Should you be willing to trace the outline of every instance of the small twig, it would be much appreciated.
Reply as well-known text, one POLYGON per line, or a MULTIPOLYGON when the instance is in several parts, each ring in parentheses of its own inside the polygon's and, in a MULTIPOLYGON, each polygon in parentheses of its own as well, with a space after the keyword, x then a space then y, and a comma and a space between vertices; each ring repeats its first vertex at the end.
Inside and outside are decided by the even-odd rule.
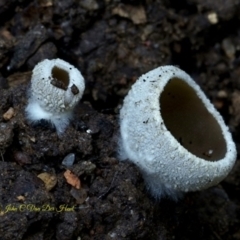
POLYGON ((81 206, 77 207, 77 209, 86 209, 90 207, 88 206, 81 206))
POLYGON ((115 180, 118 173, 118 171, 116 171, 112 179, 110 186, 107 191, 99 196, 98 199, 102 198, 103 197, 109 193, 112 188, 114 181, 115 180))
POLYGON ((0 151, 2 160, 4 163, 4 158, 2 152, 3 151, 0 151))
POLYGON ((221 240, 220 236, 214 231, 213 232, 214 236, 218 239, 221 240))

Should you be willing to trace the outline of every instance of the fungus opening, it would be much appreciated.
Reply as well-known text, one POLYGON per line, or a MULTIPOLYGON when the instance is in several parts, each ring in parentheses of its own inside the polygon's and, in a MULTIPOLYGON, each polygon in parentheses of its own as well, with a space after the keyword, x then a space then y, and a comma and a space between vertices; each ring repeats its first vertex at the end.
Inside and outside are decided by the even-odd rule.
POLYGON ((58 66, 54 66, 52 70, 52 76, 58 83, 57 85, 55 82, 55 86, 63 89, 67 89, 68 86, 70 81, 68 72, 62 69, 57 67, 58 66))
POLYGON ((211 113, 210 114, 201 100, 197 95, 194 89, 193 89, 186 83, 182 80, 177 78, 173 78, 166 85, 160 97, 160 109, 162 117, 167 128, 181 145, 190 152, 200 158, 210 161, 216 161, 224 158, 227 150, 226 147, 226 143, 219 125, 211 113))

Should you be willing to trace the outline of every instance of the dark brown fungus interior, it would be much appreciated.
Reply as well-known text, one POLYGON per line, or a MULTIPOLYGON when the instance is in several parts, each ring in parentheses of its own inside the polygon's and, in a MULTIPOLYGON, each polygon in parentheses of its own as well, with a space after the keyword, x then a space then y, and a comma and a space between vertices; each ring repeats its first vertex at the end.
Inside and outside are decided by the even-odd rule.
POLYGON ((221 128, 213 116, 209 113, 204 105, 193 89, 186 83, 180 79, 173 78, 166 85, 160 97, 160 105, 162 117, 167 128, 171 133, 181 144, 185 148, 190 152, 195 155, 206 160, 212 161, 216 161, 223 158, 226 153, 226 144, 222 134, 221 128))
POLYGON ((68 72, 62 69, 57 67, 58 66, 54 66, 52 70, 52 75, 53 81, 51 83, 55 86, 62 89, 66 90, 69 84, 69 76, 68 72))

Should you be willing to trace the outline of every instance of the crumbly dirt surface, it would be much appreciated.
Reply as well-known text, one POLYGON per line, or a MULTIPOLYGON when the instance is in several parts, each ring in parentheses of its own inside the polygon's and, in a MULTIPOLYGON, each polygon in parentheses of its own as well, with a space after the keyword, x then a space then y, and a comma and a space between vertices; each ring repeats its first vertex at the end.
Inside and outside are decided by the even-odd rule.
POLYGON ((145 188, 140 172, 133 164, 126 162, 119 162, 117 156, 118 130, 118 114, 124 97, 132 85, 140 75, 158 66, 170 64, 179 66, 193 77, 223 116, 231 131, 238 150, 240 146, 240 47, 239 28, 240 0, 181 0, 175 1, 165 0, 159 1, 145 0, 138 1, 130 0, 39 0, 35 1, 23 0, 0 0, 0 191, 0 238, 4 240, 64 240, 145 239, 154 240, 187 239, 225 240, 240 239, 240 163, 238 159, 230 175, 217 186, 204 191, 187 194, 177 203, 167 199, 159 201, 151 197, 145 188), (86 81, 86 90, 80 104, 76 107, 74 120, 60 138, 54 129, 45 122, 33 126, 26 121, 24 111, 27 101, 27 91, 31 77, 31 72, 36 63, 46 58, 50 59, 60 57, 80 69, 86 81), (70 158, 74 156, 74 164, 66 164, 70 158))

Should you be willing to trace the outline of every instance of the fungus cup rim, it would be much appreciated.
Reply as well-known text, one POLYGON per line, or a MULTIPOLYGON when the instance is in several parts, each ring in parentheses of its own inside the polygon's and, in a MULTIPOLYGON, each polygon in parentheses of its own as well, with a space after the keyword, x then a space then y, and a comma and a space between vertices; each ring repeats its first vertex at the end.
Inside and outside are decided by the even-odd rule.
POLYGON ((228 128, 225 124, 221 116, 207 98, 200 88, 187 73, 176 67, 172 66, 164 66, 155 69, 141 76, 134 84, 126 97, 122 108, 120 112, 121 151, 125 152, 123 155, 136 164, 143 171, 146 176, 150 174, 159 174, 158 178, 163 181, 166 185, 185 177, 180 174, 189 174, 189 179, 192 177, 196 178, 195 183, 188 183, 187 187, 183 184, 178 183, 175 189, 180 191, 201 189, 209 187, 218 183, 227 175, 234 165, 236 158, 236 148, 228 128), (216 161, 209 161, 203 158, 198 157, 189 151, 179 143, 175 137, 167 130, 161 115, 161 108, 159 98, 169 80, 174 78, 177 78, 184 81, 193 89, 208 111, 214 118, 219 125, 226 145, 226 152, 224 157, 216 161), (126 119, 131 117, 131 113, 126 112, 133 107, 135 111, 141 111, 142 115, 150 117, 146 125, 141 115, 135 118, 136 125, 141 125, 141 130, 147 132, 148 130, 152 131, 151 134, 144 136, 147 140, 142 137, 141 133, 137 133, 136 130, 129 128, 129 121, 126 119), (148 144, 148 141, 156 146, 143 149, 142 141, 148 144), (160 153, 169 154, 167 162, 159 157, 160 153), (155 140, 167 140, 161 143, 155 140), (200 183, 201 187, 197 187, 196 182, 200 183), (165 170, 172 173, 165 174, 165 170), (137 136, 131 136, 134 134, 140 134, 137 136), (195 172, 195 168, 197 168, 198 173, 195 172), (139 107, 135 104, 139 102, 139 107), (165 151, 160 149, 165 147, 165 151), (159 154, 153 152, 157 150, 159 154), (144 91, 146 92, 145 96, 143 96, 144 91), (137 140, 138 137, 143 140, 137 140), (174 164, 171 168, 169 165, 174 164), (131 138, 134 138, 135 143, 131 138), (144 84, 144 90, 142 90, 144 84), (199 177, 201 174, 202 178, 199 177))

